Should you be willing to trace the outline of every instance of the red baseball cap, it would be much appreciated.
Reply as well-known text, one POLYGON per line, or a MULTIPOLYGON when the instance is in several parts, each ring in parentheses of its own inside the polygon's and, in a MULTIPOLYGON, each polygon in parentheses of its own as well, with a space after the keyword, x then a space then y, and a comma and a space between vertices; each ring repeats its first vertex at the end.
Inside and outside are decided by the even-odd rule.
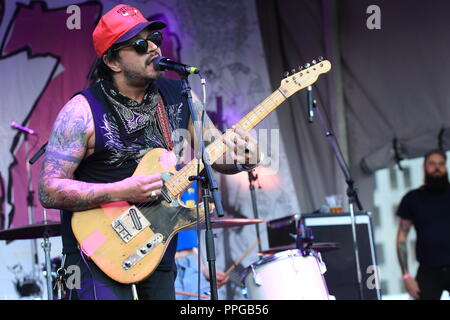
POLYGON ((140 11, 133 7, 125 4, 121 4, 116 6, 102 16, 93 33, 93 42, 96 53, 100 58, 113 44, 126 41, 134 37, 145 28, 149 27, 155 30, 161 29, 166 27, 165 23, 161 21, 149 21, 142 15, 140 11))

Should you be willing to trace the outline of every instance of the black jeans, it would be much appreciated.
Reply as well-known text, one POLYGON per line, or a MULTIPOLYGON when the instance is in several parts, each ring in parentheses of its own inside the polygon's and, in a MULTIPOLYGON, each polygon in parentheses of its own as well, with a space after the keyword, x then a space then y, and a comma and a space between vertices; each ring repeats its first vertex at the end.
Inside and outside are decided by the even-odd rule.
MULTIPOLYGON (((66 270, 71 265, 79 266, 81 275, 80 288, 69 290, 67 299, 71 300, 133 300, 132 285, 119 283, 111 279, 92 262, 79 253, 67 254, 65 265, 66 270)), ((155 270, 151 276, 136 284, 138 298, 141 300, 175 300, 175 288, 174 283, 176 276, 176 271, 165 271, 155 270)))
POLYGON ((446 290, 450 292, 450 266, 438 267, 427 267, 420 265, 418 269, 416 278, 420 290, 419 295, 421 300, 436 300, 440 299, 443 291, 446 290))

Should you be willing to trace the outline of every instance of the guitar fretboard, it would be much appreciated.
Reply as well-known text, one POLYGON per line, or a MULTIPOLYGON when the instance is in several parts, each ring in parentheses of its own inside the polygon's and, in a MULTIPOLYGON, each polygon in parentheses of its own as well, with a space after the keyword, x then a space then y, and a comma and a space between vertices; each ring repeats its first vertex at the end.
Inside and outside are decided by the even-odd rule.
MULTIPOLYGON (((241 127, 247 131, 253 128, 265 118, 283 102, 294 93, 314 83, 320 74, 328 72, 331 67, 330 62, 325 60, 318 63, 313 62, 312 66, 298 72, 282 80, 281 86, 237 123, 241 127)), ((170 195, 174 198, 188 188, 191 183, 188 179, 191 176, 196 175, 198 168, 203 171, 203 162, 198 166, 196 158, 189 162, 186 166, 165 182, 165 185, 170 195)), ((215 162, 227 151, 227 147, 222 141, 222 139, 217 139, 206 148, 211 163, 215 162)), ((223 138, 235 134, 232 130, 228 130, 220 137, 223 138)))
MULTIPOLYGON (((236 124, 246 130, 250 130, 253 128, 263 120, 284 101, 286 100, 285 96, 278 90, 277 90, 259 104, 236 124)), ((189 176, 197 175, 198 164, 196 159, 192 160, 172 177, 166 181, 165 185, 171 196, 175 197, 187 189, 192 182, 188 180, 189 176)), ((217 139, 205 148, 210 158, 211 163, 213 163, 219 159, 228 149, 225 143, 222 142, 222 139, 217 139)), ((222 136, 222 138, 227 137, 234 133, 230 130, 227 130, 222 136)), ((204 167, 203 163, 200 163, 200 172, 204 167)))

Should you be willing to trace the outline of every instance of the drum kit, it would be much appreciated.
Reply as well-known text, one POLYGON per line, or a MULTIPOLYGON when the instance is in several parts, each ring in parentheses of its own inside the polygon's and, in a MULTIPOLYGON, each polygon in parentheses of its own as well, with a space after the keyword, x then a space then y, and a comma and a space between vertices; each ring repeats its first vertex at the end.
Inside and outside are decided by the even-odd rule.
MULTIPOLYGON (((254 300, 326 300, 334 299, 329 293, 323 275, 327 269, 321 258, 320 252, 338 249, 336 243, 312 243, 312 235, 305 236, 297 235, 296 244, 271 248, 259 252, 260 259, 244 269, 241 275, 244 295, 249 299, 254 300)), ((47 222, 0 231, 0 239, 9 241, 23 239, 43 239, 42 247, 45 254, 45 273, 47 280, 47 289, 48 299, 53 300, 53 285, 56 275, 55 271, 59 268, 58 259, 50 259, 50 246, 49 237, 61 236, 61 227, 59 222, 51 222, 47 222)), ((266 221, 261 219, 211 218, 212 228, 230 228, 258 224, 266 221)), ((205 229, 204 223, 199 223, 199 229, 205 229)), ((198 228, 195 224, 191 229, 198 228)), ((247 250, 246 255, 253 250, 247 250)), ((244 256, 238 260, 242 261, 244 256)))
MULTIPOLYGON (((334 296, 330 295, 323 275, 326 271, 326 266, 321 257, 321 252, 339 249, 337 243, 312 243, 314 238, 310 230, 299 223, 299 231, 296 237, 296 243, 289 245, 270 248, 258 252, 260 259, 244 269, 241 275, 244 297, 253 300, 334 300, 334 296)), ((239 227, 266 222, 262 219, 211 218, 212 228, 224 228, 239 227)), ((238 259, 239 262, 253 250, 248 250, 238 259)), ((205 229, 204 223, 199 223, 199 229, 205 229)), ((226 275, 230 272, 237 263, 226 271, 226 275)), ((196 224, 188 229, 196 229, 196 224)), ((253 245, 250 249, 255 249, 253 245)))
POLYGON ((0 240, 12 241, 15 240, 34 240, 42 238, 43 239, 42 248, 44 252, 45 264, 42 268, 47 281, 47 292, 48 300, 53 300, 53 277, 55 274, 55 259, 51 260, 50 256, 51 244, 49 240, 50 237, 59 236, 61 235, 60 224, 59 222, 52 222, 45 219, 44 222, 0 231, 0 240))
POLYGON ((246 297, 252 300, 335 300, 334 296, 330 295, 323 275, 326 271, 326 266, 321 256, 321 252, 338 249, 337 243, 313 243, 314 238, 309 228, 305 228, 299 223, 295 244, 270 248, 259 252, 260 260, 247 267, 241 275, 241 279, 244 286, 243 292, 246 297))

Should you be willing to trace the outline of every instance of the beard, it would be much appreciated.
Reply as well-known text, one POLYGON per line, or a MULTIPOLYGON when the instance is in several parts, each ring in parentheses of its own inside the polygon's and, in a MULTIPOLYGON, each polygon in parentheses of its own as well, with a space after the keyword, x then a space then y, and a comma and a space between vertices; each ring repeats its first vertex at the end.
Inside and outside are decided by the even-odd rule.
POLYGON ((449 189, 450 185, 448 177, 448 173, 446 171, 446 173, 440 176, 434 176, 427 174, 425 174, 425 189, 431 192, 436 193, 441 193, 446 191, 449 189))
POLYGON ((128 68, 124 68, 124 74, 127 84, 134 87, 145 87, 150 83, 159 78, 162 76, 162 72, 158 71, 155 71, 154 74, 150 75, 144 74, 128 68))

